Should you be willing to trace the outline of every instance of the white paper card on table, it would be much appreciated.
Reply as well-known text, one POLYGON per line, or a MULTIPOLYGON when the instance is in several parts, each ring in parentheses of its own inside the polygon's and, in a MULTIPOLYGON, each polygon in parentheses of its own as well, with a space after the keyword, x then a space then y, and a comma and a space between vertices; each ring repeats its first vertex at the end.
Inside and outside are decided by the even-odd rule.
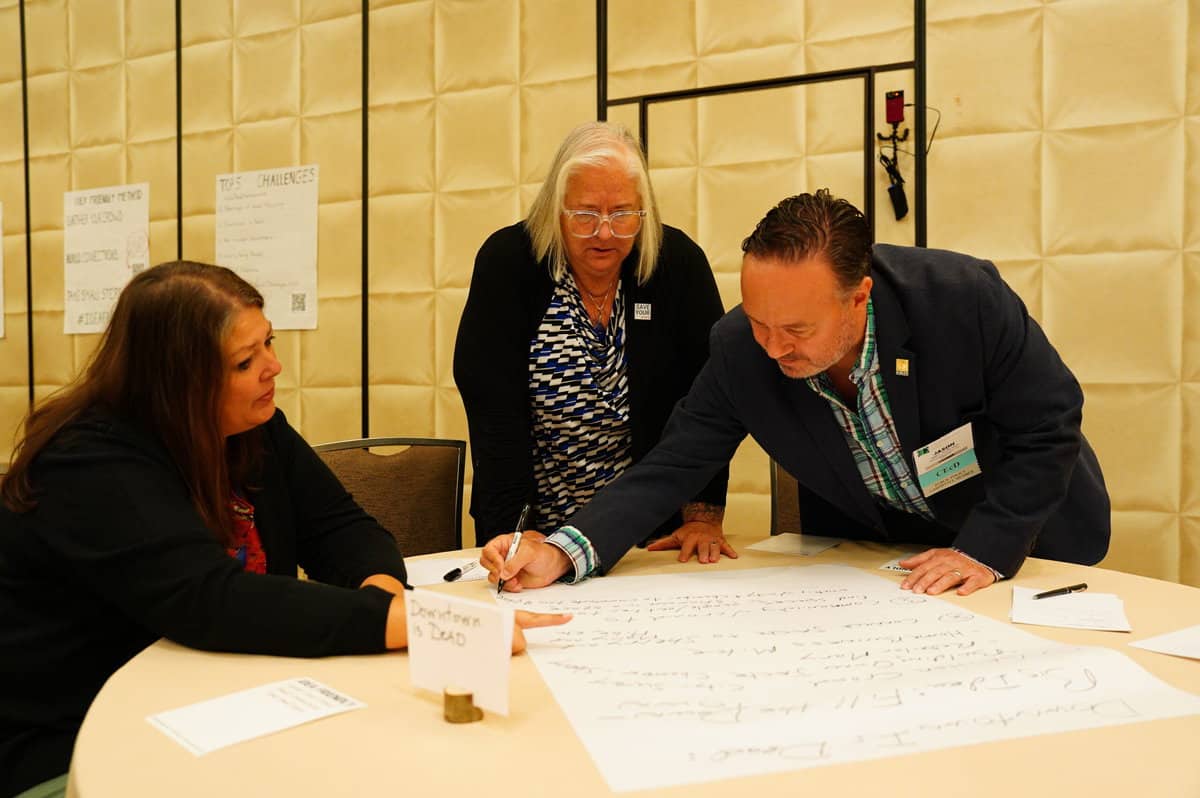
POLYGON ((296 678, 264 685, 149 716, 146 721, 198 756, 234 744, 270 734, 318 719, 365 707, 364 703, 310 678, 296 678))
POLYGON ((405 559, 408 583, 414 586, 425 586, 446 583, 445 575, 456 568, 467 569, 456 581, 463 582, 476 581, 486 579, 488 575, 487 569, 480 566, 477 559, 469 558, 439 558, 435 559, 405 559))
POLYGON ((1154 652, 1195 659, 1200 659, 1200 624, 1131 643, 1129 645, 1154 652))
POLYGON ((1014 585, 1010 615, 1011 622, 1055 627, 1130 632, 1131 627, 1125 614, 1123 601, 1115 594, 1080 592, 1034 600, 1033 596, 1050 588, 1031 588, 1014 585))
POLYGON ((513 627, 513 611, 510 606, 487 603, 429 590, 413 590, 405 593, 408 625, 408 648, 411 680, 415 687, 441 692, 448 686, 472 691, 475 706, 504 715, 508 715, 509 681, 513 627))
POLYGON ((648 789, 877 758, 1036 735, 1200 714, 1200 698, 1166 685, 1119 651, 1057 643, 939 597, 902 592, 893 581, 843 565, 797 566, 605 578, 506 595, 501 600, 528 610, 575 613, 569 625, 526 630, 528 653, 613 791, 648 789))
POLYGON ((780 533, 746 547, 749 550, 805 556, 813 556, 840 544, 845 540, 841 538, 791 533, 780 533))
POLYGON ((131 277, 149 267, 149 183, 64 192, 64 334, 104 332, 117 297, 131 277))
POLYGON ((216 176, 216 201, 215 248, 217 262, 234 270, 262 293, 265 301, 264 313, 276 329, 315 329, 317 325, 317 234, 319 165, 306 165, 220 175, 216 176))

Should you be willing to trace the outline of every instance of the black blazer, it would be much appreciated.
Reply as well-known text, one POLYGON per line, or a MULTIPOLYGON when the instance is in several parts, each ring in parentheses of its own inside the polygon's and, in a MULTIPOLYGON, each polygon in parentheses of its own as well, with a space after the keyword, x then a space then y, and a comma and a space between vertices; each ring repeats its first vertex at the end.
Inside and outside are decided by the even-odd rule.
MULTIPOLYGON (((474 471, 470 511, 476 523, 476 541, 481 545, 496 535, 512 531, 523 504, 536 504, 529 390, 529 346, 551 300, 554 286, 547 263, 534 260, 532 243, 522 222, 494 232, 479 249, 454 351, 454 376, 466 409, 474 471)), ((705 253, 679 229, 664 226, 663 244, 656 269, 645 285, 637 285, 634 273, 639 255, 636 246, 622 265, 622 294, 625 304, 632 460, 638 463, 658 441, 675 402, 685 394, 707 358, 709 329, 724 311, 705 253), (650 319, 635 319, 635 304, 649 304, 650 319)), ((728 472, 723 464, 658 520, 642 530, 639 542, 657 529, 668 534, 679 524, 678 509, 689 500, 724 506, 728 472)), ((537 518, 526 525, 536 529, 537 518)))
POLYGON ((319 656, 383 651, 391 595, 377 588, 355 589, 370 574, 385 573, 404 581, 406 570, 393 538, 354 502, 331 472, 279 413, 261 428, 266 452, 257 490, 249 494, 269 571, 268 575, 247 574, 203 524, 166 449, 137 423, 97 413, 65 429, 36 459, 31 475, 40 503, 33 511, 16 515, 0 505, 0 797, 66 772, 76 733, 95 694, 115 670, 160 636, 200 649, 289 656, 319 656), (298 563, 313 579, 297 580, 298 563))
POLYGON ((881 509, 866 489, 828 403, 799 380, 788 379, 756 343, 740 305, 713 327, 710 359, 670 421, 659 446, 569 520, 594 543, 604 569, 613 566, 642 532, 726 464, 747 432, 798 481, 803 529, 807 532, 862 539, 955 546, 1007 576, 1015 575, 1027 555, 1092 565, 1106 554, 1110 533, 1109 501, 1097 458, 1080 431, 1083 391, 1036 323, 990 263, 951 252, 880 245, 874 247, 872 296, 880 365, 901 445, 911 466, 914 449, 970 422, 982 473, 928 498, 936 523, 881 509), (909 376, 897 375, 896 359, 909 360, 909 376))

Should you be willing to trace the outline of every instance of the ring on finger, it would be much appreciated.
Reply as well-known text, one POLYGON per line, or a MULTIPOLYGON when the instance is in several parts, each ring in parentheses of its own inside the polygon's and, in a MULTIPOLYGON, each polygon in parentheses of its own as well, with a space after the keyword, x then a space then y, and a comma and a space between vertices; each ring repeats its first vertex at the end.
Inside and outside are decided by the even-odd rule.
POLYGON ((962 574, 960 570, 958 569, 953 569, 951 572, 954 576, 958 578, 962 578, 962 574))

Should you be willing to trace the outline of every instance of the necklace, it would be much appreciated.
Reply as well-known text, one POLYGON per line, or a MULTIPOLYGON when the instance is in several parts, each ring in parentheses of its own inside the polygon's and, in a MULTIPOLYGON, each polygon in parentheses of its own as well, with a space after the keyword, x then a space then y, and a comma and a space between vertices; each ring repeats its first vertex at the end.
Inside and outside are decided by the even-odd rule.
POLYGON ((591 299, 591 303, 596 311, 596 320, 593 326, 597 331, 603 330, 604 326, 603 322, 604 310, 609 293, 614 289, 617 283, 615 281, 606 288, 603 292, 598 295, 593 293, 584 287, 576 279, 576 284, 581 292, 581 296, 585 295, 591 299))

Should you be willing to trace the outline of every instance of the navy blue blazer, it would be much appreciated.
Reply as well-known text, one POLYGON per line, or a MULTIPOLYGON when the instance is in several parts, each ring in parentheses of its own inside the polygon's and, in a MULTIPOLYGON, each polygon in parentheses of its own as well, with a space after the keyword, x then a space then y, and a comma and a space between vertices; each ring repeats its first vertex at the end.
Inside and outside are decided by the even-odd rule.
POLYGON ((1093 565, 1106 554, 1110 535, 1110 506, 1099 463, 1080 430, 1083 396, 1080 386, 1024 306, 991 263, 953 252, 883 245, 874 246, 871 290, 880 366, 901 446, 912 468, 912 451, 970 422, 982 473, 928 497, 934 523, 881 507, 866 489, 830 406, 801 380, 787 378, 755 341, 740 305, 712 328, 709 360, 672 414, 659 445, 569 520, 595 545, 603 570, 612 567, 636 541, 726 465, 747 433, 798 482, 802 525, 805 532, 861 539, 952 546, 1011 577, 1028 555, 1093 565), (908 376, 897 374, 896 359, 908 360, 908 376))

